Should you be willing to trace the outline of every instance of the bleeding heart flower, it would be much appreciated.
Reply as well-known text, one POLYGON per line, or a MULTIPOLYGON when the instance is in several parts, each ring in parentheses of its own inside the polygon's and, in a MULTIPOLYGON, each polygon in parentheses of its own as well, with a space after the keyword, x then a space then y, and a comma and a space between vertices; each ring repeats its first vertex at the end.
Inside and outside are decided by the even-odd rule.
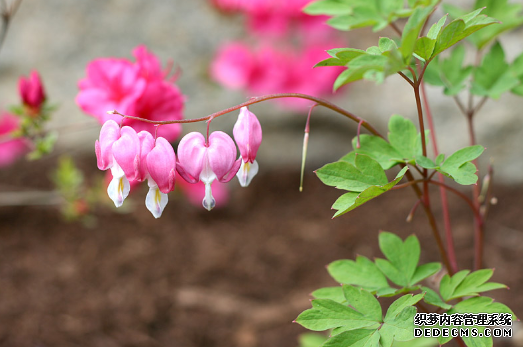
POLYGON ((237 174, 241 187, 247 187, 250 183, 253 177, 257 174, 259 167, 255 159, 258 150, 262 140, 262 131, 260 123, 254 113, 250 112, 247 107, 242 107, 237 121, 234 126, 233 131, 234 138, 240 151, 242 162, 241 166, 237 174))
POLYGON ((210 211, 215 205, 215 201, 212 195, 211 184, 216 179, 221 183, 229 182, 234 176, 238 170, 241 164, 241 159, 236 160, 237 151, 233 140, 226 133, 219 131, 211 133, 207 142, 202 134, 196 132, 192 132, 186 135, 180 142, 178 148, 178 162, 177 169, 179 174, 189 183, 195 183, 201 180, 205 185, 205 196, 202 203, 205 208, 210 211))
POLYGON ((95 143, 95 150, 97 158, 97 164, 99 169, 104 170, 110 169, 113 177, 107 189, 109 197, 112 199, 116 207, 120 207, 130 191, 130 181, 134 180, 137 176, 137 172, 140 165, 140 141, 134 129, 127 127, 120 128, 118 124, 112 120, 108 120, 102 127, 99 139, 95 143))
POLYGON ((154 147, 147 155, 147 159, 148 181, 149 191, 146 198, 146 206, 156 219, 160 217, 168 201, 167 193, 174 190, 176 169, 176 156, 173 148, 165 138, 160 137, 156 139, 154 147))

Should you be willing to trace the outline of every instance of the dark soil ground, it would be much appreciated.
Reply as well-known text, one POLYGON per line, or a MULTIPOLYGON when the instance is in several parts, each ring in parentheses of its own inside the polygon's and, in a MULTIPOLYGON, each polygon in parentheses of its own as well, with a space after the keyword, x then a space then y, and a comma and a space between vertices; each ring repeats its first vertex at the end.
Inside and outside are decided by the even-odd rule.
MULTIPOLYGON (((179 199, 171 199, 162 219, 155 220, 141 203, 146 192, 137 192, 132 198, 138 203, 135 212, 125 214, 98 208, 96 228, 84 228, 80 222, 65 222, 55 207, 0 207, 0 346, 93 346, 102 347, 125 346, 223 347, 297 347, 297 336, 306 330, 292 322, 301 311, 309 307, 309 293, 317 288, 336 285, 324 267, 336 259, 353 258, 358 254, 370 257, 381 256, 376 246, 379 229, 397 232, 403 237, 415 233, 422 241, 422 261, 438 261, 438 254, 422 211, 417 211, 413 222, 406 224, 405 219, 415 200, 410 189, 391 192, 336 220, 330 218, 333 213, 329 208, 340 192, 322 185, 312 174, 306 177, 305 192, 298 193, 298 172, 265 172, 254 179, 250 188, 233 190, 228 207, 210 212, 189 205, 179 199)), ((485 265, 496 269, 493 281, 507 283, 511 289, 491 292, 496 299, 509 305, 517 314, 523 312, 523 260, 522 187, 498 187, 494 188, 499 202, 490 212, 485 245, 485 265)), ((20 163, 0 173, 1 191, 7 186, 30 189, 52 189, 44 173, 48 168, 33 164, 20 163)), ((451 204, 458 207, 453 212, 452 218, 461 268, 470 267, 472 258, 471 213, 462 202, 451 196, 451 204)), ((95 168, 94 158, 85 158, 86 167, 95 168)), ((504 344, 521 345, 521 339, 516 337, 504 344)))

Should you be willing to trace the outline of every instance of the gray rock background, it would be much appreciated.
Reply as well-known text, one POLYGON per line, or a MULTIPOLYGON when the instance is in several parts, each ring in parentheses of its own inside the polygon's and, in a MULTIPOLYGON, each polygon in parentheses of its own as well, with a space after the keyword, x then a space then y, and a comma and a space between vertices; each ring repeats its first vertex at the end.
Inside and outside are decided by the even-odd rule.
MULTIPOLYGON (((60 129, 61 136, 58 145, 58 152, 92 152, 94 142, 98 135, 99 125, 91 118, 83 114, 74 102, 77 91, 77 81, 84 77, 86 64, 97 57, 131 57, 132 48, 143 43, 164 62, 171 58, 184 70, 177 83, 188 98, 185 114, 186 118, 201 117, 244 101, 245 97, 242 93, 228 91, 209 81, 207 72, 209 63, 217 47, 227 40, 244 37, 241 17, 224 17, 212 8, 207 0, 93 0, 89 1, 37 0, 24 0, 12 23, 9 33, 0 53, 0 108, 18 102, 17 83, 19 75, 27 75, 32 68, 41 71, 50 101, 61 104, 50 126, 60 129)), ((487 103, 477 118, 477 139, 488 148, 482 160, 483 169, 492 157, 498 180, 508 183, 523 183, 523 125, 521 112, 523 99, 506 94, 501 100, 487 103)), ((416 111, 412 90, 400 77, 392 76, 380 87, 368 82, 356 82, 334 100, 354 113, 374 123, 384 133, 388 119, 394 113, 415 119, 416 111)), ((264 142, 259 155, 262 171, 270 167, 275 170, 282 166, 298 168, 301 158, 301 148, 305 114, 291 114, 270 103, 250 108, 259 116, 264 127, 264 142)), ((330 160, 334 160, 350 150, 350 141, 356 131, 356 125, 326 110, 316 110, 313 118, 309 148, 308 168, 312 170, 330 160)), ((440 150, 449 154, 459 148, 468 145, 466 123, 451 98, 443 97, 439 89, 428 88, 438 133, 440 150)), ((379 35, 361 29, 346 36, 352 47, 363 48, 376 42, 379 35)), ((511 60, 522 48, 522 30, 504 37, 503 44, 511 60)), ((231 132, 236 116, 220 118, 213 123, 213 128, 231 132)), ((205 124, 185 126, 184 131, 204 131, 205 124)))

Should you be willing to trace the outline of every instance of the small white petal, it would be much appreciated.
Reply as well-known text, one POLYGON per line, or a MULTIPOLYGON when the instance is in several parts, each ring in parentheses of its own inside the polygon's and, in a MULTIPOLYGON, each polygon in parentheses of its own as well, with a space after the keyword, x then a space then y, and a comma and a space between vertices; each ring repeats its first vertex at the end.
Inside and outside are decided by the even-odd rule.
POLYGON ((247 187, 250 183, 253 177, 258 173, 259 167, 259 166, 256 160, 255 159, 253 163, 252 164, 248 162, 246 164, 242 159, 242 163, 236 175, 238 178, 241 186, 243 187, 247 187))
POLYGON ((207 185, 208 183, 210 187, 210 184, 217 178, 215 173, 213 172, 209 162, 208 155, 206 151, 203 161, 203 165, 201 173, 200 171, 200 175, 199 179, 207 185))
POLYGON ((155 218, 159 218, 162 214, 164 209, 168 202, 168 195, 161 192, 156 185, 151 186, 151 181, 154 183, 155 182, 149 179, 149 191, 147 194, 145 202, 147 209, 152 213, 155 218))
POLYGON ((202 202, 203 207, 209 211, 211 211, 215 206, 216 205, 215 200, 212 195, 211 183, 205 183, 205 194, 204 198, 202 202))
POLYGON ((107 191, 109 196, 113 201, 116 207, 120 207, 125 199, 128 195, 130 191, 130 184, 125 175, 120 177, 113 177, 108 187, 107 191))

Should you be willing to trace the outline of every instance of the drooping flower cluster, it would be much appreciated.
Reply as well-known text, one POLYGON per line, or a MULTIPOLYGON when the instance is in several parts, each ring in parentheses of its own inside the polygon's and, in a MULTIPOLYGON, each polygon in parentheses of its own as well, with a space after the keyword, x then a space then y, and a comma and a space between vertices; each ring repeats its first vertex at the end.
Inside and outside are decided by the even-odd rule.
POLYGON ((164 137, 154 137, 144 129, 138 133, 129 126, 120 126, 112 119, 106 121, 102 127, 99 139, 95 144, 98 168, 102 170, 110 169, 113 177, 108 187, 108 194, 118 208, 130 192, 130 182, 141 182, 148 179, 149 191, 146 198, 146 206, 156 218, 160 217, 168 201, 167 194, 174 189, 176 172, 187 182, 193 184, 203 182, 205 189, 202 204, 208 211, 215 207, 216 202, 212 194, 212 182, 217 181, 223 183, 229 182, 237 173, 241 186, 247 186, 257 172, 258 168, 255 158, 262 139, 262 132, 260 124, 255 115, 243 107, 233 132, 241 154, 238 160, 236 145, 230 136, 220 131, 212 132, 207 138, 195 131, 184 136, 179 144, 177 157, 172 147, 164 137))
MULTIPOLYGON (((174 83, 174 78, 169 78, 169 71, 163 71, 158 58, 147 50, 145 46, 139 46, 132 51, 137 62, 132 62, 126 59, 116 58, 102 58, 92 61, 87 67, 87 76, 79 82, 80 91, 75 100, 83 111, 99 120, 101 124, 111 119, 120 123, 121 118, 116 115, 107 113, 108 110, 117 110, 124 114, 131 114, 137 117, 158 121, 167 120, 182 119, 185 98, 178 87, 174 83)), ((178 137, 182 127, 178 124, 164 125, 158 131, 158 135, 172 141, 178 137)), ((123 124, 133 128, 138 132, 143 130, 154 133, 154 125, 130 119, 125 119, 123 124)))
MULTIPOLYGON (((323 69, 313 69, 314 64, 329 57, 325 51, 330 48, 338 46, 335 42, 329 41, 318 43, 307 43, 301 47, 286 46, 278 48, 269 44, 262 44, 256 47, 237 41, 222 45, 211 64, 210 71, 211 77, 225 87, 232 89, 243 90, 252 95, 270 93, 302 93, 317 96, 325 96, 331 93, 333 83, 341 71, 341 67, 331 67, 323 69)), ((311 103, 305 100, 292 98, 279 99, 280 104, 293 109, 300 110, 311 103)))

